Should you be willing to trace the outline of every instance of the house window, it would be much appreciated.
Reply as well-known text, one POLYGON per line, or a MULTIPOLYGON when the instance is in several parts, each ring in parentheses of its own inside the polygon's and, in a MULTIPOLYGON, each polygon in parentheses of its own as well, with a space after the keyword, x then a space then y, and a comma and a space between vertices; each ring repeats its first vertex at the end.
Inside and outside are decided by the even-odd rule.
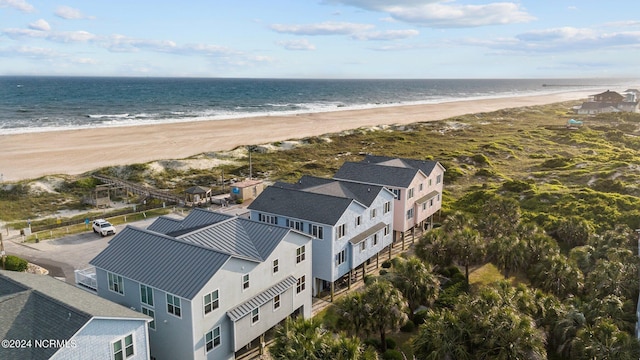
POLYGON ((212 350, 220 345, 221 341, 220 327, 219 326, 206 333, 205 338, 205 344, 206 352, 208 352, 212 350))
POLYGON ((204 311, 205 315, 214 310, 218 308, 219 308, 219 290, 216 290, 204 296, 204 311))
POLYGON ((371 219, 374 219, 377 215, 377 210, 378 209, 375 208, 371 209, 370 214, 371 219))
POLYGON ((361 225, 361 216, 357 216, 355 219, 355 223, 356 227, 361 225))
POLYGON ((142 303, 147 305, 152 306, 154 305, 153 298, 153 290, 152 288, 145 285, 140 284, 141 301, 142 303))
POLYGON ((323 229, 321 226, 315 225, 310 225, 309 232, 311 235, 318 239, 323 239, 323 229))
POLYGON ((373 235, 373 246, 376 246, 378 243, 378 235, 377 233, 373 235))
POLYGON ((296 249, 296 263, 299 263, 305 260, 305 247, 304 245, 296 249))
POLYGON ((412 208, 407 211, 407 219, 412 219, 414 215, 414 209, 412 208))
POLYGON ((422 192, 423 190, 424 185, 425 184, 421 183, 419 185, 419 191, 422 192))
POLYGON ((414 188, 412 188, 408 189, 408 191, 407 198, 409 199, 413 197, 414 195, 414 188))
POLYGON ((303 275, 303 276, 297 279, 296 292, 297 293, 299 293, 305 290, 305 275, 303 275))
POLYGON ((273 307, 274 311, 278 309, 280 306, 280 296, 278 293, 273 299, 273 307))
POLYGON ((155 324, 155 314, 154 310, 142 306, 141 309, 142 309, 142 313, 152 318, 152 321, 148 324, 150 329, 154 330, 156 329, 155 324))
POLYGON ((390 212, 391 208, 391 202, 385 202, 383 208, 383 213, 386 214, 390 212))
POLYGON ((303 223, 300 221, 296 221, 288 219, 286 221, 286 226, 294 229, 299 231, 303 231, 303 223))
POLYGON ((361 252, 365 250, 366 248, 366 242, 367 240, 366 239, 364 240, 360 243, 360 250, 361 252))
POLYGON ((396 199, 399 200, 401 199, 401 193, 400 189, 392 189, 392 193, 393 192, 396 199))
POLYGON ((253 325, 259 321, 259 308, 256 308, 252 310, 252 316, 251 321, 253 325))
POLYGON ((438 193, 436 198, 439 203, 440 200, 440 193, 439 195, 438 193))
POLYGON ((423 211, 426 210, 426 203, 423 203, 422 205, 422 209, 423 211))
POLYGON ((244 290, 248 289, 250 284, 249 281, 249 274, 244 274, 242 278, 242 289, 244 290))
POLYGON ((428 182, 429 186, 432 186, 432 179, 430 178, 428 182))
POLYGON ((272 215, 260 214, 258 216, 258 220, 261 222, 273 224, 277 224, 277 217, 272 215))
POLYGON ((134 352, 133 333, 123 338, 116 341, 112 343, 113 357, 114 360, 120 360, 127 359, 134 356, 134 352))
POLYGON ((167 294, 166 299, 167 297, 167 312, 174 315, 178 317, 181 317, 181 305, 180 298, 176 296, 171 294, 167 294))
POLYGON ((436 184, 440 184, 441 183, 442 175, 437 175, 436 180, 436 184))
POLYGON ((336 237, 338 238, 342 238, 346 233, 346 224, 340 224, 342 225, 338 225, 336 229, 336 237))
POLYGON ((109 272, 107 273, 108 277, 108 282, 109 290, 117 293, 122 295, 124 294, 123 279, 121 276, 109 272))
POLYGON ((391 225, 387 224, 384 229, 384 236, 385 236, 389 235, 390 231, 390 226, 391 225))
POLYGON ((343 249, 342 251, 337 254, 336 255, 336 264, 337 266, 340 265, 346 261, 346 250, 343 249))
POLYGON ((430 199, 430 206, 429 204, 430 207, 433 206, 434 200, 432 199, 430 199))
POLYGON ((273 265, 272 270, 273 268, 273 274, 277 273, 279 270, 279 259, 274 259, 273 261, 273 265))

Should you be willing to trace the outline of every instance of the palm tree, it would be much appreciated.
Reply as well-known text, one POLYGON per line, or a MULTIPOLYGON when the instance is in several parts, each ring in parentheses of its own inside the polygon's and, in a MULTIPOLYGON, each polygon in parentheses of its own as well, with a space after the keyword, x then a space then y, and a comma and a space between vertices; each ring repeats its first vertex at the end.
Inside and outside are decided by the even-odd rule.
POLYGON ((445 267, 450 265, 452 261, 451 256, 451 252, 448 245, 448 240, 442 228, 437 228, 424 234, 415 245, 415 250, 416 256, 424 261, 440 266, 445 267))
POLYGON ((330 351, 330 343, 332 339, 332 335, 325 330, 318 319, 314 318, 307 320, 303 318, 294 319, 288 318, 285 322, 284 326, 280 326, 276 329, 275 340, 273 345, 269 349, 270 354, 273 359, 279 359, 283 360, 290 359, 303 360, 308 359, 312 360, 319 359, 317 360, 325 359, 330 351))
POLYGON ((574 262, 575 262, 582 272, 586 274, 590 272, 595 264, 596 258, 595 254, 596 252, 594 247, 590 245, 586 245, 582 246, 578 246, 573 248, 569 251, 569 258, 574 262))
POLYGON ((382 351, 386 351, 386 331, 397 331, 407 321, 408 317, 406 313, 408 305, 401 292, 390 283, 382 280, 378 280, 366 286, 364 293, 364 298, 367 304, 368 312, 368 325, 372 330, 377 331, 380 336, 382 351))
POLYGON ((492 261, 500 270, 504 272, 505 278, 509 278, 511 272, 520 270, 526 264, 528 259, 527 244, 518 237, 514 235, 508 236, 500 236, 494 239, 493 240, 490 245, 490 254, 492 261))
POLYGON ((401 260, 395 264, 392 282, 395 287, 402 292, 412 311, 416 309, 421 305, 426 305, 431 306, 438 296, 440 288, 440 282, 434 271, 433 266, 424 263, 414 256, 406 260, 401 260))
POLYGON ((582 291, 584 284, 584 276, 576 264, 562 254, 556 254, 545 259, 535 266, 529 275, 530 279, 534 285, 544 290, 552 293, 561 298, 565 298, 572 295, 579 295, 582 291))
POLYGON ((517 201, 511 198, 497 197, 497 198, 490 200, 483 206, 482 211, 485 215, 481 224, 483 234, 486 238, 491 239, 503 235, 511 234, 520 221, 521 215, 520 207, 517 201))
POLYGON ((560 220, 556 228, 555 232, 558 239, 572 247, 585 245, 593 232, 593 227, 589 221, 577 216, 573 216, 560 220))
POLYGON ((623 331, 619 330, 617 326, 608 319, 603 319, 598 321, 594 325, 584 327, 578 331, 572 345, 574 349, 571 355, 571 359, 579 360, 604 359, 629 360, 637 360, 640 356, 640 345, 638 339, 623 331))
POLYGON ((356 336, 363 330, 366 330, 366 326, 368 317, 366 304, 362 292, 354 292, 338 300, 335 305, 336 312, 341 316, 341 320, 343 320, 344 326, 350 333, 356 336))
POLYGON ((475 228, 475 224, 473 218, 464 213, 460 211, 457 211, 452 214, 448 215, 443 224, 442 229, 446 232, 444 233, 449 233, 454 231, 459 230, 465 227, 475 228))
POLYGON ((594 297, 603 297, 611 294, 628 298, 633 298, 637 297, 638 286, 637 283, 637 274, 638 272, 636 264, 627 264, 614 261, 610 261, 606 259, 601 259, 596 262, 593 270, 586 276, 585 292, 594 297))
POLYGON ((469 266, 483 261, 485 256, 485 244, 481 237, 479 232, 469 227, 463 227, 462 229, 456 230, 451 233, 449 242, 452 256, 455 260, 465 268, 465 275, 467 286, 469 285, 469 266))
POLYGON ((417 336, 413 339, 412 346, 415 357, 420 360, 469 360, 474 358, 469 348, 469 336, 468 331, 458 316, 452 311, 448 309, 442 309, 439 311, 428 310, 425 321, 420 327, 417 336))
POLYGON ((555 351, 556 353, 564 358, 569 358, 574 351, 572 347, 574 339, 580 329, 586 326, 586 319, 583 313, 572 306, 555 324, 552 330, 552 335, 550 341, 551 346, 555 351))

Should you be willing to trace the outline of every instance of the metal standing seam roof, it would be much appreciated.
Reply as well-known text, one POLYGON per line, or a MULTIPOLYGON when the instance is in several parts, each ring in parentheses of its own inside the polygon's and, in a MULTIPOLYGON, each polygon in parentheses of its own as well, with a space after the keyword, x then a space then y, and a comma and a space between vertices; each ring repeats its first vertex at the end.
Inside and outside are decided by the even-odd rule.
POLYGON ((109 242, 109 246, 88 263, 96 267, 162 290, 186 299, 192 299, 198 292, 227 261, 232 256, 212 249, 160 234, 128 226, 109 242))
POLYGON ((291 229, 283 227, 259 222, 243 218, 237 217, 180 236, 179 239, 209 248, 238 257, 253 261, 260 262, 264 261, 291 230, 291 229))
POLYGON ((229 310, 227 314, 232 321, 235 322, 252 312, 252 310, 256 309, 270 301, 277 295, 280 295, 297 283, 297 279, 293 276, 289 276, 284 280, 278 283, 236 307, 229 310))
POLYGON ((269 186, 247 207, 252 210, 294 218, 332 226, 335 225, 342 215, 354 200, 347 198, 315 193, 292 189, 287 189, 274 186, 269 186))
POLYGON ((198 208, 194 208, 184 219, 177 219, 170 217, 162 216, 152 223, 147 229, 148 230, 168 235, 175 236, 223 221, 233 218, 233 215, 220 213, 198 208))
POLYGON ((330 179, 304 175, 297 182, 293 184, 278 182, 273 186, 289 189, 295 189, 315 193, 355 199, 366 206, 370 206, 377 197, 381 191, 384 191, 385 187, 378 185, 365 184, 348 181, 343 181, 335 179, 330 179))
POLYGON ((424 196, 416 200, 415 203, 419 204, 423 204, 424 203, 430 199, 435 197, 439 192, 435 190, 430 192, 424 196))
POLYGON ((357 244, 364 240, 370 236, 385 228, 387 224, 383 222, 381 222, 368 229, 361 233, 356 235, 349 240, 353 245, 357 244))

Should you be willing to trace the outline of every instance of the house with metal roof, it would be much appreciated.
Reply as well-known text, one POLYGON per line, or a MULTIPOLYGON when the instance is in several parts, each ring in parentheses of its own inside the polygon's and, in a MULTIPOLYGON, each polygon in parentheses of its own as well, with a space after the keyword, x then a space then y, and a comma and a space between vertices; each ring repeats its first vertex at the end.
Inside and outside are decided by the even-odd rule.
POLYGON ((378 259, 379 254, 392 243, 393 193, 381 186, 334 180, 310 176, 304 176, 294 184, 278 182, 267 188, 248 207, 251 219, 266 223, 289 227, 313 236, 313 291, 316 296, 321 290, 329 290, 333 295, 335 282, 343 278, 349 281, 354 270, 362 266, 372 258, 378 259))
POLYGON ((289 228, 195 208, 183 221, 162 216, 145 230, 129 226, 111 239, 108 246, 89 263, 95 267, 96 292, 99 296, 135 309, 154 318, 149 326, 150 350, 152 359, 234 359, 237 352, 261 337, 265 332, 292 315, 311 316, 311 296, 310 286, 312 249, 310 236, 289 228))
POLYGON ((49 276, 0 270, 0 337, 3 341, 0 351, 0 359, 149 359, 147 323, 152 320, 148 316, 106 300, 49 276))
POLYGON ((433 216, 441 209, 443 185, 443 180, 445 169, 439 162, 435 161, 398 158, 383 156, 366 155, 362 162, 345 162, 335 174, 334 179, 345 181, 351 181, 365 184, 382 186, 395 193, 393 226, 394 234, 399 234, 403 239, 407 231, 413 231, 417 228, 425 229, 431 227, 433 223, 433 216))

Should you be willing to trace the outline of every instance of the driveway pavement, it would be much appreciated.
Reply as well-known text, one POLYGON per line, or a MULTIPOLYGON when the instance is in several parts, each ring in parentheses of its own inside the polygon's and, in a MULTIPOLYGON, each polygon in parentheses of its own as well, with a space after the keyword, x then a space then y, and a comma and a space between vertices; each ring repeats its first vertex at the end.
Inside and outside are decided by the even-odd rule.
MULTIPOLYGON (((14 235, 4 240, 4 246, 7 255, 14 255, 47 269, 50 275, 59 278, 64 278, 66 282, 75 284, 74 270, 84 269, 90 266, 88 262, 92 259, 106 247, 112 236, 103 237, 94 233, 90 228, 87 232, 68 236, 63 238, 52 240, 45 240, 38 243, 21 243, 22 237, 19 235, 14 235)), ((145 228, 151 224, 155 218, 150 218, 142 221, 130 223, 128 225, 145 228)), ((120 225, 115 228, 117 233, 123 229, 126 225, 120 225)))

